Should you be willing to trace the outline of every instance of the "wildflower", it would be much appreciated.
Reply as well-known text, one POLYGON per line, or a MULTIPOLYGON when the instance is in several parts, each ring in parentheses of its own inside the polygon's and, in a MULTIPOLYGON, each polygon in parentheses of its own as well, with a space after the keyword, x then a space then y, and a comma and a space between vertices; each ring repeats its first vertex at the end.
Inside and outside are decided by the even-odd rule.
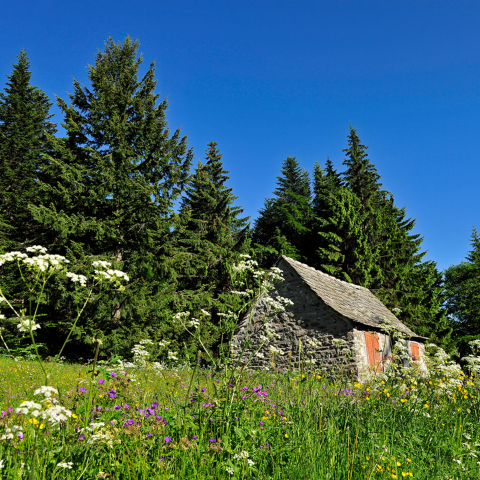
POLYGON ((21 319, 20 318, 20 322, 17 326, 20 332, 28 332, 36 330, 41 328, 40 324, 35 324, 35 322, 29 319, 25 318, 21 319))
POLYGON ((193 436, 192 438, 193 440, 197 440, 198 438, 198 436, 193 436))
POLYGON ((103 379, 99 379, 97 383, 100 384, 102 384, 106 381, 103 379))
POLYGON ((289 437, 289 435, 288 434, 283 435, 286 436, 284 437, 288 439, 289 437))
POLYGON ((210 439, 209 440, 210 443, 215 443, 216 441, 217 440, 212 438, 210 439))
POLYGON ((165 437, 164 439, 165 443, 168 443, 172 441, 172 438, 170 437, 165 437))
POLYGON ((117 377, 118 375, 116 373, 112 372, 109 374, 113 377, 117 377))
POLYGON ((43 386, 38 389, 34 391, 34 395, 37 395, 42 394, 46 397, 49 398, 53 395, 58 395, 58 390, 53 387, 47 386, 43 386))
POLYGON ((112 399, 116 397, 116 391, 112 390, 113 391, 108 392, 109 397, 112 399))
POLYGON ((88 390, 84 387, 83 387, 78 390, 82 393, 84 393, 88 390))
POLYGON ((65 468, 72 469, 73 465, 73 462, 62 462, 57 464, 57 467, 61 468, 65 468))
POLYGON ((0 469, 3 469, 4 467, 4 461, 2 460, 0 460, 0 469))
POLYGON ((255 463, 250 459, 248 459, 247 462, 251 468, 255 463))

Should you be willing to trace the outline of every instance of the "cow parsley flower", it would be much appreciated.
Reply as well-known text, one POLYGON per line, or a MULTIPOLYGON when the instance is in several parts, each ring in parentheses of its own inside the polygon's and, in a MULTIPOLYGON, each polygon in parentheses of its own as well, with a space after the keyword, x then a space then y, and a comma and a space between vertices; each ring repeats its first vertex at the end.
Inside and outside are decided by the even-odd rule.
POLYGON ((36 323, 32 320, 27 318, 20 318, 20 321, 17 327, 20 332, 28 332, 36 330, 41 328, 42 327, 38 324, 34 324, 36 323))
POLYGON ((60 462, 62 463, 58 463, 57 466, 59 468, 63 468, 72 469, 73 465, 73 462, 60 462))

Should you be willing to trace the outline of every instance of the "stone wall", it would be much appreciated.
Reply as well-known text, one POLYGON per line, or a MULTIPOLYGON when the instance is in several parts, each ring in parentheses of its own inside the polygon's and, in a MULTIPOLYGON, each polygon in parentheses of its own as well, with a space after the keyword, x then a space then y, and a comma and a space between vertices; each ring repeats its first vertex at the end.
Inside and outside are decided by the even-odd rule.
MULTIPOLYGON (((287 307, 286 311, 275 315, 268 320, 269 329, 275 334, 275 338, 263 346, 258 354, 248 366, 283 370, 299 368, 301 362, 307 367, 332 371, 349 371, 357 375, 356 355, 354 345, 353 324, 326 305, 303 281, 289 264, 282 260, 278 266, 283 272, 284 281, 277 284, 275 289, 268 294, 273 298, 280 296, 293 300, 293 305, 287 307), (271 346, 283 353, 272 353, 271 346)), ((248 330, 248 340, 254 344, 243 353, 242 364, 260 347, 266 334, 265 322, 269 316, 268 302, 263 298, 258 301, 251 313, 242 320, 232 341, 232 354, 234 359, 238 359, 248 330)))

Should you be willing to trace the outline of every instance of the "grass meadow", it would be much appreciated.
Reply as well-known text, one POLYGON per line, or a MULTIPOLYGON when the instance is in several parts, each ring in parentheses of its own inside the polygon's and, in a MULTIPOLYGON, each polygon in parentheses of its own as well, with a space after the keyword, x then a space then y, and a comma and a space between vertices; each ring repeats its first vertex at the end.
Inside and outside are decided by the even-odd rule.
POLYGON ((319 373, 283 373, 251 371, 235 376, 202 368, 154 370, 101 366, 92 380, 91 366, 19 360, 0 358, 0 478, 5 479, 209 479, 402 479, 480 479, 480 435, 478 386, 474 378, 463 374, 455 380, 455 389, 442 390, 442 379, 407 382, 392 379, 361 384, 347 379, 335 382, 319 373), (74 414, 59 421, 47 421, 41 412, 56 404, 64 406, 74 414), (51 384, 59 393, 33 393, 43 385, 42 366, 49 371, 51 384))

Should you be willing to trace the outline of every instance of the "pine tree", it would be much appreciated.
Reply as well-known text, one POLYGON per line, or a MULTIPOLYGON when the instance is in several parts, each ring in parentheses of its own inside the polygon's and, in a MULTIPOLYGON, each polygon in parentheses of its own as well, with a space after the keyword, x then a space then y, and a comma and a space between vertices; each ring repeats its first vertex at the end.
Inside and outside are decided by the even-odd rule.
POLYGON ((225 184, 229 178, 221 160, 222 156, 215 142, 211 142, 208 146, 205 164, 199 163, 187 189, 180 208, 180 223, 177 228, 176 239, 180 251, 176 268, 178 279, 175 308, 196 313, 202 310, 210 312, 210 317, 200 317, 204 345, 215 349, 223 338, 225 342, 235 325, 224 321, 224 317, 217 315, 233 308, 240 300, 238 295, 230 293, 235 272, 232 267, 240 262, 240 256, 249 252, 248 230, 248 217, 239 217, 244 209, 233 205, 236 198, 225 184))
POLYGON ((257 245, 257 253, 265 266, 270 266, 281 253, 300 260, 306 261, 305 253, 307 249, 309 228, 312 214, 310 183, 308 173, 300 167, 299 162, 293 157, 287 157, 282 166, 281 175, 277 177, 277 187, 273 193, 275 197, 265 200, 264 206, 260 211, 254 227, 253 240, 257 245))
POLYGON ((55 125, 49 120, 53 117, 49 112, 51 104, 44 92, 30 84, 31 78, 30 64, 25 49, 18 56, 18 63, 13 65, 13 70, 7 81, 4 93, 0 93, 0 214, 6 224, 10 226, 7 236, 14 248, 20 244, 34 242, 38 226, 33 220, 28 208, 28 204, 39 204, 38 180, 38 173, 45 161, 44 156, 48 153, 47 134, 53 135, 56 131, 55 125))
POLYGON ((59 98, 58 104, 65 116, 66 139, 52 139, 52 153, 44 170, 41 185, 47 199, 43 205, 31 209, 35 217, 43 226, 45 233, 44 244, 78 262, 86 262, 89 256, 99 256, 113 262, 113 268, 125 271, 131 278, 127 291, 104 300, 99 310, 87 312, 88 320, 83 326, 82 335, 94 335, 99 331, 105 335, 116 334, 110 346, 114 352, 127 347, 136 336, 144 338, 150 334, 155 338, 170 331, 168 322, 160 320, 170 316, 165 306, 170 300, 168 287, 174 246, 171 237, 173 207, 188 179, 192 153, 187 147, 187 140, 177 129, 171 137, 166 115, 167 100, 158 103, 159 95, 155 93, 155 63, 151 64, 145 75, 140 80, 138 72, 143 59, 138 55, 139 43, 127 37, 122 44, 108 38, 104 50, 95 55, 95 64, 88 67, 88 76, 92 87, 83 87, 74 79, 74 93, 70 95, 70 105, 59 98))
POLYGON ((471 240, 472 250, 469 251, 464 262, 452 266, 445 270, 444 275, 444 290, 442 294, 442 298, 453 327, 453 336, 460 352, 463 355, 470 353, 468 347, 468 341, 480 338, 480 236, 474 226, 472 233, 471 240))
POLYGON ((366 153, 368 147, 364 146, 352 126, 348 137, 349 146, 344 164, 347 168, 341 181, 328 163, 326 170, 331 172, 331 182, 326 181, 328 177, 317 166, 314 175, 314 188, 315 222, 312 228, 313 238, 319 238, 313 266, 339 278, 369 288, 389 309, 398 309, 398 317, 418 334, 427 336, 438 343, 448 344, 451 329, 441 310, 439 297, 441 277, 434 262, 422 262, 425 252, 420 251, 423 238, 411 232, 415 225, 415 220, 406 218, 405 208, 401 209, 395 206, 393 195, 383 190, 379 182, 380 176, 366 153))

